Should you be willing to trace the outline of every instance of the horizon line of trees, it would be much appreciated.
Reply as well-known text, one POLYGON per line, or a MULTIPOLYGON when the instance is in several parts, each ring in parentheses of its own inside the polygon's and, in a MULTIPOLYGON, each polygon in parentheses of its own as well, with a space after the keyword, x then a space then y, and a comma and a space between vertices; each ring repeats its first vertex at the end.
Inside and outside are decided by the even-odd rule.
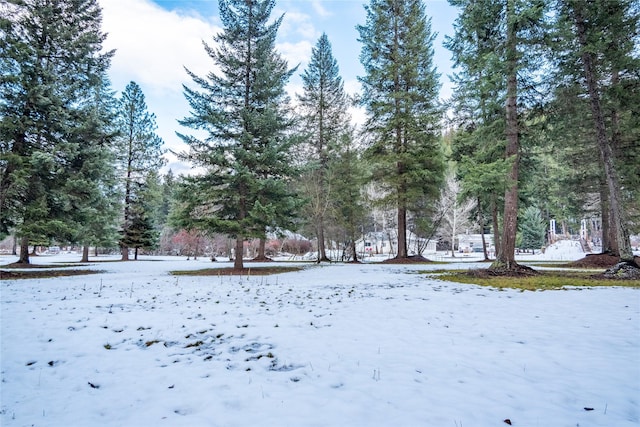
MULTIPOLYGON (((456 67, 454 96, 446 104, 439 103, 439 74, 433 62, 433 34, 426 4, 420 0, 371 0, 365 5, 366 23, 357 26, 364 74, 359 77, 363 92, 354 100, 347 95, 327 34, 319 37, 306 70, 291 69, 274 46, 282 17, 271 17, 276 0, 219 0, 223 30, 203 45, 216 71, 201 77, 185 68, 193 83, 182 88, 192 111, 178 123, 198 134, 178 133, 189 148, 177 156, 204 172, 175 178, 170 170, 163 177, 163 144, 140 87, 132 81, 117 98, 106 76, 114 53, 102 50, 101 10, 96 0, 10 0, 0 8, 0 178, 0 237, 12 234, 20 238, 20 262, 29 263, 29 246, 66 242, 84 246, 83 261, 88 259, 88 246, 119 247, 124 260, 158 246, 161 235, 225 235, 234 239, 235 253, 242 253, 247 239, 258 240, 257 259, 266 258, 267 233, 277 230, 301 231, 317 240, 318 262, 328 260, 326 242, 341 241, 357 261, 355 242, 368 230, 382 226, 395 229, 397 258, 407 258, 422 250, 409 248, 410 232, 426 240, 446 237, 454 251, 456 229, 492 230, 497 256, 491 268, 515 270, 515 244, 532 247, 543 244, 550 218, 570 225, 589 215, 602 219, 602 250, 633 263, 629 233, 640 228, 639 115, 640 106, 639 7, 633 0, 586 1, 580 0, 449 0, 459 11, 454 34, 445 41, 456 67), (365 108, 368 117, 362 129, 354 129, 347 110, 355 103, 365 108), (284 90, 291 76, 301 71, 303 91, 293 103, 284 90), (382 212, 384 224, 372 225, 374 214, 382 212)), ((234 268, 243 268, 243 257, 235 257, 234 268)))

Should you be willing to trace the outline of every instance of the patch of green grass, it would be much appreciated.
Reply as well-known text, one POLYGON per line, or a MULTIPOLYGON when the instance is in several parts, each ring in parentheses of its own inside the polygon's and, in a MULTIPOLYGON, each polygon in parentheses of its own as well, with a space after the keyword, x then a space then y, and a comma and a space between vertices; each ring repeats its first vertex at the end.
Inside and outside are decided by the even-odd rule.
POLYGON ((535 291, 542 290, 557 290, 575 287, 617 286, 622 287, 640 288, 640 280, 625 280, 605 279, 588 272, 546 271, 538 271, 535 275, 515 277, 507 276, 494 276, 487 274, 486 270, 446 271, 426 271, 421 273, 446 281, 492 287, 502 289, 515 289, 535 291))
POLYGON ((535 262, 527 262, 526 266, 533 267, 555 268, 572 269, 578 271, 586 271, 590 270, 597 271, 601 271, 604 269, 601 267, 586 267, 573 265, 565 261, 539 261, 535 262))
POLYGON ((267 267, 261 267, 237 269, 231 268, 212 268, 197 270, 189 270, 171 271, 170 274, 177 276, 253 276, 251 275, 259 276, 277 274, 303 270, 303 267, 293 266, 269 266, 267 267))

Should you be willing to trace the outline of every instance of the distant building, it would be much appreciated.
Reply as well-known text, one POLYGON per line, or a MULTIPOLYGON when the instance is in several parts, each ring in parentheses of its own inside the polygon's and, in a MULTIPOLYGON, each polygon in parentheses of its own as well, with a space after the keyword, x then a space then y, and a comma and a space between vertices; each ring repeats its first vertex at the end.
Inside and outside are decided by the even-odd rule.
MULTIPOLYGON (((482 234, 458 234, 458 251, 464 253, 483 252, 482 238, 482 234)), ((494 251, 493 236, 492 234, 485 234, 484 236, 488 251, 490 252, 494 251)))
MULTIPOLYGON (((395 256, 397 253, 397 239, 396 232, 370 232, 356 242, 356 249, 359 255, 388 255, 395 256)), ((408 230, 407 237, 408 255, 417 255, 418 250, 421 249, 421 255, 425 256, 436 253, 436 240, 427 240, 419 237, 408 230)))

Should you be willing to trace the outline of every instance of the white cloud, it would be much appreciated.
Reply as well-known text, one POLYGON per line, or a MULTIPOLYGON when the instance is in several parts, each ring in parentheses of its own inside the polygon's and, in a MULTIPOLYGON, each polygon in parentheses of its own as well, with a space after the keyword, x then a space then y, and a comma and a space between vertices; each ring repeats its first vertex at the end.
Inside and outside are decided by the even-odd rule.
POLYGON ((298 72, 301 73, 310 59, 313 45, 309 40, 303 40, 295 43, 287 42, 277 43, 276 48, 279 53, 286 59, 290 68, 300 65, 298 72))
MULTIPOLYGON (((197 12, 182 9, 169 11, 148 0, 99 0, 103 10, 103 31, 109 34, 104 44, 105 49, 117 49, 109 72, 114 90, 122 91, 128 82, 133 80, 141 86, 150 112, 156 114, 157 133, 164 140, 166 148, 178 152, 189 149, 175 133, 197 134, 194 130, 182 128, 176 121, 189 116, 189 106, 182 93, 182 84, 198 89, 186 73, 184 67, 203 77, 214 69, 214 64, 203 48, 202 41, 213 44, 213 36, 220 31, 219 20, 216 16, 205 17, 197 12)), ((285 14, 283 10, 275 11, 271 17, 276 18, 284 13, 284 18, 277 37, 277 51, 287 60, 289 67, 300 66, 286 89, 294 102, 296 93, 302 92, 300 75, 308 64, 312 49, 321 33, 316 29, 314 19, 310 14, 300 12, 291 7, 285 14)), ((322 2, 315 0, 309 3, 313 8, 312 15, 323 17, 332 15, 322 2)), ((166 154, 170 167, 181 172, 189 172, 189 166, 180 163, 174 155, 166 154)), ((357 81, 345 82, 346 91, 352 94, 360 89, 357 81)), ((362 109, 353 109, 351 113, 355 122, 362 122, 362 109)))
MULTIPOLYGON (((191 133, 189 129, 181 128, 176 121, 189 115, 189 107, 182 93, 182 84, 194 85, 184 69, 185 66, 198 75, 203 76, 214 68, 214 64, 205 51, 201 41, 212 43, 212 38, 220 29, 213 22, 193 13, 169 11, 163 9, 148 0, 99 0, 103 10, 103 29, 108 35, 104 45, 105 49, 116 49, 109 74, 115 90, 122 91, 130 80, 139 84, 143 91, 149 112, 156 114, 157 134, 165 141, 165 148, 180 152, 188 148, 174 132, 191 133)), ((174 169, 188 170, 188 166, 175 163, 176 157, 167 153, 167 158, 174 169)))
MULTIPOLYGON (((350 107, 348 111, 351 116, 351 121, 355 126, 360 127, 365 123, 366 119, 366 112, 365 108, 360 106, 355 105, 350 107)), ((355 79, 349 80, 344 80, 344 88, 346 93, 353 97, 361 93, 361 85, 359 81, 355 79)))
POLYGON ((345 92, 352 96, 361 92, 361 83, 356 79, 351 79, 349 80, 345 80, 344 82, 344 86, 345 92))
POLYGON ((214 34, 219 31, 218 27, 194 15, 182 15, 175 12, 169 12, 146 0, 101 0, 103 11, 103 28, 109 35, 104 44, 106 48, 118 50, 112 62, 111 75, 117 80, 126 81, 133 80, 154 90, 171 91, 181 91, 181 83, 188 79, 183 67, 185 66, 197 73, 203 73, 212 67, 212 62, 203 49, 202 40, 210 42, 214 34))
MULTIPOLYGON (((312 19, 310 15, 296 11, 289 10, 289 11, 284 12, 284 17, 279 30, 278 37, 282 39, 299 39, 301 38, 314 41, 320 37, 320 32, 315 27, 312 19)), ((283 12, 279 11, 274 13, 274 16, 280 16, 283 12)))
POLYGON ((333 15, 333 14, 326 9, 322 3, 321 0, 313 0, 312 2, 312 6, 317 15, 323 18, 329 17, 333 15))

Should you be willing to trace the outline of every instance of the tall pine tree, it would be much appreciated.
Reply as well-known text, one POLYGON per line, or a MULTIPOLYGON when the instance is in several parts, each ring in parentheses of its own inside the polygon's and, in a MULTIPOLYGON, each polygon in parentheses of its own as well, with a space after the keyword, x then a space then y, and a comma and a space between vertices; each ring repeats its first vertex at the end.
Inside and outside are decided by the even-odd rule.
MULTIPOLYGON (((454 37, 448 40, 448 45, 454 55, 455 65, 463 71, 458 77, 457 97, 473 96, 473 103, 464 103, 471 106, 471 118, 477 122, 467 130, 477 132, 477 127, 489 132, 504 148, 504 158, 508 171, 502 180, 506 189, 504 195, 503 226, 496 259, 492 266, 493 269, 516 270, 520 268, 515 261, 520 171, 520 157, 523 129, 523 115, 521 109, 530 108, 535 100, 531 95, 536 92, 523 89, 536 89, 535 77, 540 67, 541 49, 543 45, 545 2, 538 0, 504 0, 500 2, 485 0, 448 0, 451 4, 460 8, 461 12, 456 22, 454 37), (504 133, 500 139, 494 137, 500 134, 490 130, 495 125, 501 126, 504 133), (465 78, 475 81, 479 91, 460 81, 465 78), (501 104, 504 120, 496 120, 495 112, 501 104)), ((499 168, 485 169, 491 173, 499 168)), ((492 156, 485 160, 496 161, 492 156)))
POLYGON ((358 262, 356 247, 356 242, 360 235, 367 213, 364 189, 370 173, 362 157, 362 153, 358 150, 351 134, 343 134, 339 149, 329 163, 327 174, 328 182, 332 193, 329 213, 332 224, 337 225, 342 234, 344 242, 348 244, 348 252, 354 262, 358 262))
POLYGON ((542 248, 545 242, 546 230, 546 225, 538 208, 534 206, 528 206, 522 214, 522 218, 519 224, 519 228, 521 240, 520 247, 524 249, 531 249, 533 250, 542 248))
POLYGON ((116 171, 113 167, 115 163, 115 154, 112 149, 118 133, 115 123, 117 101, 105 76, 101 85, 88 92, 81 113, 81 124, 72 129, 71 138, 77 145, 77 153, 68 165, 69 173, 64 186, 71 207, 68 221, 73 221, 75 231, 72 242, 81 244, 83 248, 82 262, 88 262, 89 245, 112 247, 117 240, 117 223, 119 216, 120 201, 118 197, 118 191, 116 171))
POLYGON ((148 175, 152 173, 157 173, 164 163, 162 144, 162 139, 155 133, 156 129, 155 115, 148 111, 144 95, 139 85, 134 82, 130 82, 121 95, 118 112, 118 124, 120 135, 116 146, 119 169, 121 176, 124 195, 123 202, 122 233, 123 237, 120 243, 123 262, 129 259, 128 235, 132 232, 127 228, 133 225, 131 217, 134 203, 137 217, 150 215, 140 211, 145 209, 145 205, 140 202, 142 195, 136 193, 144 188, 148 175))
POLYGON ((207 138, 179 134, 190 147, 189 153, 182 153, 181 157, 206 171, 201 175, 184 178, 182 189, 177 192, 178 201, 174 215, 185 228, 198 228, 207 232, 220 232, 236 237, 234 268, 243 268, 243 244, 246 237, 264 237, 267 227, 289 227, 299 204, 289 185, 289 179, 292 174, 291 147, 293 140, 288 134, 293 125, 284 86, 295 70, 288 70, 286 62, 275 50, 275 39, 282 17, 269 24, 271 12, 275 4, 274 0, 221 0, 218 5, 224 30, 214 37, 215 45, 204 44, 206 51, 220 71, 210 73, 204 78, 187 71, 200 90, 184 87, 185 95, 192 109, 191 116, 179 121, 184 127, 207 131, 207 138))
POLYGON ((433 36, 422 0, 372 0, 366 7, 367 23, 357 27, 362 45, 360 59, 366 74, 359 79, 363 86, 362 103, 369 114, 364 128, 371 141, 367 156, 375 165, 374 179, 383 185, 384 193, 383 203, 394 206, 397 211, 398 259, 407 258, 407 215, 424 201, 425 195, 436 200, 443 173, 443 164, 438 143, 441 112, 438 103, 438 75, 433 64, 433 36))
POLYGON ((638 108, 640 58, 638 56, 638 33, 640 12, 635 2, 628 0, 612 0, 605 2, 589 1, 559 0, 556 25, 558 42, 555 46, 555 56, 558 60, 558 76, 568 76, 578 84, 573 86, 579 98, 587 99, 589 108, 590 135, 598 150, 602 176, 601 197, 605 249, 629 264, 634 262, 629 235, 628 208, 624 205, 637 206, 638 169, 637 140, 638 116, 630 112, 638 108))
POLYGON ((340 143, 349 131, 349 123, 350 117, 348 113, 349 102, 339 70, 337 62, 332 53, 332 48, 327 35, 323 34, 313 49, 309 65, 302 75, 304 93, 298 97, 303 117, 308 144, 305 148, 308 152, 305 175, 302 179, 309 184, 304 187, 304 195, 309 201, 306 207, 312 219, 318 244, 318 261, 329 261, 325 248, 325 219, 331 204, 331 187, 328 182, 327 173, 330 161, 336 157, 340 143))
POLYGON ((95 143, 96 139, 86 142, 75 139, 76 128, 84 126, 88 116, 83 111, 87 108, 86 97, 92 88, 99 88, 113 52, 102 52, 101 10, 96 0, 12 0, 4 3, 0 11, 0 23, 2 30, 0 37, 0 93, 0 234, 8 233, 10 229, 22 238, 19 263, 29 263, 28 248, 30 240, 45 244, 52 239, 71 241, 78 230, 72 219, 73 203, 89 203, 90 198, 75 197, 67 192, 66 184, 70 177, 70 165, 78 163, 77 158, 82 143, 95 143))

